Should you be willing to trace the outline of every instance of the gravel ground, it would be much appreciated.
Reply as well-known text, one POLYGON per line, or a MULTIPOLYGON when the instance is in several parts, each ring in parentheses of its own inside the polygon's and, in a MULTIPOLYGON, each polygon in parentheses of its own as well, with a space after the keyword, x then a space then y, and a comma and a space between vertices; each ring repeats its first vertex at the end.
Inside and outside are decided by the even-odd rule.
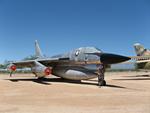
POLYGON ((6 74, 0 74, 0 113, 150 113, 150 76, 143 72, 110 72, 106 74, 106 79, 108 86, 99 88, 97 85, 97 79, 94 79, 80 82, 78 81, 62 80, 62 79, 51 76, 41 81, 35 79, 35 77, 31 74, 16 74, 11 78, 6 74))

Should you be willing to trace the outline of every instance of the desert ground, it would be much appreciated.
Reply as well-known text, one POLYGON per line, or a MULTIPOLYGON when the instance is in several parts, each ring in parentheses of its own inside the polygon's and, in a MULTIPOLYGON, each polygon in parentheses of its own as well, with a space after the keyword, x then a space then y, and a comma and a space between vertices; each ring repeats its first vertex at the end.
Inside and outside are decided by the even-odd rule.
POLYGON ((6 74, 0 74, 0 113, 150 113, 150 77, 147 73, 143 72, 107 72, 105 78, 107 82, 107 86, 99 88, 97 85, 97 79, 87 80, 81 82, 77 81, 64 80, 53 76, 49 76, 48 78, 41 80, 36 80, 32 74, 16 74, 11 78, 6 74))

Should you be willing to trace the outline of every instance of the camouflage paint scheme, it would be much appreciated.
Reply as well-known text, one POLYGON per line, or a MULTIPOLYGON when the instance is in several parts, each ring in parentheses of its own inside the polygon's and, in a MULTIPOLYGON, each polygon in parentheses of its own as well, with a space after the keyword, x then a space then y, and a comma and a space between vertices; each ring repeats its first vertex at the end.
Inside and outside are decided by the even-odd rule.
POLYGON ((135 45, 134 43, 134 48, 137 56, 139 56, 137 60, 136 58, 137 62, 136 67, 138 69, 150 69, 150 61, 146 61, 150 59, 150 50, 144 48, 144 46, 140 45, 142 44, 136 43, 135 45), (138 63, 138 60, 140 62, 141 60, 141 63, 138 63))

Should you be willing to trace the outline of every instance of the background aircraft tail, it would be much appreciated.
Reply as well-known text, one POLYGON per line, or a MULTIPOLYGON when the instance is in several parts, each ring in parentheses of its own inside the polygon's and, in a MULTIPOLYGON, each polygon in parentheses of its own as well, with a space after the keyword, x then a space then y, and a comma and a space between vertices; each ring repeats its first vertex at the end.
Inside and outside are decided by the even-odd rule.
POLYGON ((145 56, 150 55, 150 50, 144 48, 144 46, 140 45, 142 44, 137 43, 135 44, 134 45, 135 51, 138 57, 139 56, 145 56))
POLYGON ((43 56, 42 52, 39 45, 37 40, 35 40, 35 54, 37 58, 42 58, 43 56))

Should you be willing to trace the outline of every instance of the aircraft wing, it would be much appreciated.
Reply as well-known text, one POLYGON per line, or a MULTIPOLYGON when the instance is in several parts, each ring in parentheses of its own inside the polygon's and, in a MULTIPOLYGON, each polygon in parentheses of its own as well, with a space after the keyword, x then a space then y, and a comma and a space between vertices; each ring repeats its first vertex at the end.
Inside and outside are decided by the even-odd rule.
POLYGON ((137 60, 135 61, 144 60, 150 60, 150 56, 131 56, 131 58, 130 56, 131 60, 137 60))
POLYGON ((129 61, 123 62, 120 64, 128 64, 139 63, 143 63, 150 62, 150 56, 131 56, 130 58, 132 59, 129 61))
POLYGON ((139 61, 134 62, 136 63, 143 63, 150 62, 150 60, 141 60, 139 61))
POLYGON ((58 63, 69 62, 69 58, 48 58, 44 59, 39 59, 33 60, 21 61, 13 62, 12 64, 16 65, 18 68, 31 67, 35 66, 35 63, 36 61, 41 63, 45 65, 57 64, 58 63))
POLYGON ((141 63, 150 62, 150 56, 133 56, 135 57, 131 57, 130 56, 131 60, 135 60, 135 63, 141 63))

